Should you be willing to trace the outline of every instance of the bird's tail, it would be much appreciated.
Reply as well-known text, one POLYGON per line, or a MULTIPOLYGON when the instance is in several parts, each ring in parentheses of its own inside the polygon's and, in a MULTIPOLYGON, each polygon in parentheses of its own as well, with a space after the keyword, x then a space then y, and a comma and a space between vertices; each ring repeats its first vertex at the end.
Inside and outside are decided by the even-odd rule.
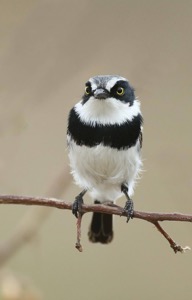
MULTIPOLYGON (((112 241, 113 237, 113 222, 112 215, 108 214, 98 213, 93 213, 92 219, 89 230, 88 235, 90 241, 94 243, 101 242, 99 243, 105 244, 109 243, 112 241)), ((101 202, 97 201, 97 200, 93 203, 98 204, 101 202)))

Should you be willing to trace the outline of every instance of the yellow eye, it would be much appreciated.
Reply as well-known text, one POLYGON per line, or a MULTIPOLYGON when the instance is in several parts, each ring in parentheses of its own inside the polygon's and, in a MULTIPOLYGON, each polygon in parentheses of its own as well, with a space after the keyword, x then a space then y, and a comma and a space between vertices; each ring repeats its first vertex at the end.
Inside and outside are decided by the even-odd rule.
POLYGON ((88 95, 91 93, 91 87, 89 86, 85 86, 85 94, 88 95))
POLYGON ((117 95, 121 96, 124 95, 125 91, 126 90, 122 87, 118 87, 116 91, 117 95))

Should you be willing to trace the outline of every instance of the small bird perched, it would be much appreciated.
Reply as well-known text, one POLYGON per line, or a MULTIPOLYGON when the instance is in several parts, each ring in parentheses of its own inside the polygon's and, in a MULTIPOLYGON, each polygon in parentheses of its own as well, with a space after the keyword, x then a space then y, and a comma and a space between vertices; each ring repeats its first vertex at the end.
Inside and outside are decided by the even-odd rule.
MULTIPOLYGON (((143 120, 140 109, 140 102, 135 98, 134 90, 129 83, 124 77, 113 75, 103 75, 90 78, 85 85, 85 92, 80 101, 70 110, 68 121, 67 138, 70 163, 73 176, 76 182, 83 190, 76 198, 73 204, 72 212, 77 217, 81 210, 81 206, 83 202, 83 197, 88 190, 95 203, 113 203, 124 194, 126 198, 126 201, 124 210, 127 214, 127 222, 133 215, 133 203, 130 197, 133 195, 135 182, 138 176, 142 164, 140 151, 142 146, 142 126, 143 120)), ((93 215, 88 235, 91 242, 99 242, 105 244, 110 242, 113 238, 112 215, 99 213, 93 213, 93 215)))

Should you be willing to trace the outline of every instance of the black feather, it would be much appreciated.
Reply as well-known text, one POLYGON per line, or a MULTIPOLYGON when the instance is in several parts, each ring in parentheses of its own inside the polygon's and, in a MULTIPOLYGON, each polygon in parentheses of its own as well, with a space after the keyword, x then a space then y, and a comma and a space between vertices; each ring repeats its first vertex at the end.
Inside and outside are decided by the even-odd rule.
MULTIPOLYGON (((112 241, 113 237, 113 222, 112 215, 108 214, 98 213, 93 213, 92 219, 90 227, 88 234, 89 240, 94 243, 101 242, 99 243, 106 244, 112 241)), ((100 203, 99 201, 95 201, 95 203, 100 203)))
POLYGON ((143 120, 141 115, 139 114, 132 119, 132 121, 127 120, 125 123, 121 124, 106 125, 98 124, 93 125, 87 124, 81 121, 77 113, 74 108, 70 112, 69 116, 68 125, 68 133, 73 139, 77 145, 84 145, 89 147, 93 147, 102 144, 109 147, 119 149, 117 150, 123 149, 127 149, 135 145, 140 135, 141 131, 141 127, 143 120))

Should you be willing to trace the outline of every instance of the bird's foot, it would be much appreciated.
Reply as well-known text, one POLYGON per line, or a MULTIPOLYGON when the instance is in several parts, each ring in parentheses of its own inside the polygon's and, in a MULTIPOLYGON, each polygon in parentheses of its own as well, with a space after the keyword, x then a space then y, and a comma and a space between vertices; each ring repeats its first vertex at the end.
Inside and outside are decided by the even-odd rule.
POLYGON ((134 211, 134 207, 133 202, 130 198, 126 201, 125 206, 123 210, 122 215, 125 214, 127 215, 127 222, 131 219, 129 218, 133 218, 134 211))
POLYGON ((74 217, 78 218, 78 214, 81 214, 82 211, 83 197, 86 192, 85 190, 83 191, 78 195, 76 196, 75 200, 72 205, 72 213, 76 216, 74 217))
POLYGON ((122 183, 121 190, 125 195, 127 199, 127 200, 125 204, 125 206, 123 210, 122 215, 125 214, 127 215, 127 222, 131 219, 129 218, 133 218, 134 210, 134 205, 132 199, 131 200, 128 194, 128 189, 127 185, 123 184, 122 183))

